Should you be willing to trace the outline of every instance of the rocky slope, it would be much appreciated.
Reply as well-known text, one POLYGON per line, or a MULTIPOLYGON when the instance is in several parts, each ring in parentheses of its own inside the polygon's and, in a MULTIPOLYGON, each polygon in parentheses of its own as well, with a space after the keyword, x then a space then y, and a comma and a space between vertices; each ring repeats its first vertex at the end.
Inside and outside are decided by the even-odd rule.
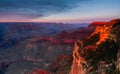
MULTIPOLYGON (((50 68, 48 70, 53 74, 119 74, 120 72, 120 19, 115 19, 117 20, 113 20, 102 25, 97 26, 94 28, 96 28, 94 32, 88 38, 81 41, 79 40, 75 42, 74 47, 73 54, 68 56, 60 57, 59 57, 53 61, 54 62, 50 64, 50 68)), ((50 74, 49 72, 48 74, 50 74)))
MULTIPOLYGON (((88 64, 85 58, 81 56, 80 57, 80 52, 83 52, 84 49, 85 53, 87 50, 88 52, 90 48, 91 49, 95 51, 97 47, 95 45, 91 45, 93 41, 91 40, 91 42, 89 43, 90 44, 85 46, 84 43, 86 44, 89 44, 85 42, 89 42, 88 40, 90 39, 95 39, 96 43, 98 41, 99 35, 95 35, 98 33, 92 31, 96 30, 94 31, 96 31, 98 27, 102 27, 101 28, 106 24, 106 22, 102 23, 104 22, 100 23, 99 21, 99 24, 95 22, 95 23, 90 24, 87 28, 79 31, 78 29, 76 32, 73 32, 69 33, 64 31, 59 34, 58 34, 52 37, 58 40, 61 39, 65 39, 63 40, 67 39, 74 40, 73 45, 74 43, 74 48, 73 55, 63 55, 57 56, 59 57, 55 59, 51 62, 47 71, 39 69, 34 70, 36 71, 33 70, 33 74, 37 72, 39 72, 36 74, 40 74, 45 71, 46 73, 44 74, 70 74, 68 73, 75 74, 86 74, 84 73, 88 74, 89 70, 92 70, 91 69, 88 64), (89 67, 89 69, 88 68, 85 70, 83 70, 83 64, 85 68, 86 67, 89 67), (92 34, 86 41, 85 38, 86 40, 87 36, 89 36, 92 32, 92 34), (83 41, 79 41, 81 38, 81 40, 85 40, 84 42, 83 44, 83 41), (83 36, 86 36, 84 37, 83 37, 82 38, 82 34, 86 34, 84 35, 83 36), (77 40, 77 44, 76 42, 77 40)), ((89 56, 89 55, 90 54, 86 55, 89 56)))
POLYGON ((120 41, 120 19, 115 19, 117 20, 113 20, 100 27, 96 27, 96 29, 94 33, 87 39, 85 40, 81 43, 82 42, 77 42, 77 44, 75 44, 75 47, 73 53, 73 62, 71 70, 71 74, 89 74, 87 73, 92 74, 118 74, 120 73, 119 68, 120 70, 119 61, 119 57, 120 41))
MULTIPOLYGON (((66 56, 71 54, 72 53, 73 45, 76 39, 68 39, 65 37, 61 38, 61 39, 56 36, 56 32, 57 34, 64 30, 67 32, 71 31, 72 32, 76 31, 75 27, 69 24, 65 24, 59 23, 60 24, 52 23, 0 23, 0 74, 29 74, 33 69, 33 72, 35 68, 35 73, 36 72, 40 72, 45 73, 45 71, 46 70, 48 70, 49 66, 50 63, 59 56, 64 55, 66 56), (36 71, 37 68, 38 71, 36 71), (46 69, 44 70, 42 69, 46 69)), ((79 30, 82 29, 84 28, 80 28, 79 30)), ((50 72, 48 71, 46 71, 46 72, 50 72)))
MULTIPOLYGON (((24 31, 28 30, 28 27, 19 30, 24 32, 20 32, 20 34, 13 33, 8 35, 6 34, 4 37, 5 42, 4 42, 1 44, 0 45, 1 46, 0 51, 0 74, 70 74, 68 73, 75 74, 80 74, 87 73, 85 74, 92 73, 98 73, 99 68, 102 68, 97 66, 99 65, 97 64, 102 63, 104 67, 104 65, 110 65, 115 63, 111 63, 111 57, 114 62, 117 57, 114 55, 118 54, 117 68, 120 69, 119 64, 119 59, 118 46, 117 46, 119 39, 119 31, 116 31, 119 29, 119 25, 115 25, 116 23, 119 24, 119 20, 114 20, 110 22, 94 22, 91 24, 86 28, 80 28, 75 30, 71 30, 63 31, 63 28, 61 31, 63 32, 57 32, 57 34, 54 33, 54 35, 50 36, 44 36, 38 35, 38 33, 35 34, 37 35, 30 34, 39 29, 32 27, 34 25, 29 26, 31 29, 32 30, 26 33, 24 31), (116 47, 116 51, 112 50, 116 47), (105 61, 109 59, 110 61, 107 62, 105 61), (111 50, 110 51, 109 53, 107 49, 111 50), (32 37, 28 35, 34 35, 32 37), (109 55, 112 53, 111 52, 115 54, 109 55), (109 46, 107 48, 107 45, 111 45, 109 46), (17 37, 22 36, 19 38, 17 37), (105 57, 103 56, 104 54, 105 56, 105 57), (114 23, 111 22, 116 22, 114 23), (73 55, 72 53, 73 50, 73 55), (105 53, 107 52, 108 54, 105 53), (92 36, 91 34, 92 32, 92 36)), ((53 29, 52 26, 50 30, 53 29)), ((1 34, 1 35, 2 36, 4 33, 1 34)), ((17 28, 15 31, 15 33, 17 29, 18 30, 17 28)), ((49 34, 53 33, 54 32, 52 32, 49 34)), ((59 27, 60 26, 56 27, 59 28, 59 27)), ((1 30, 2 32, 4 31, 2 30, 1 30)))

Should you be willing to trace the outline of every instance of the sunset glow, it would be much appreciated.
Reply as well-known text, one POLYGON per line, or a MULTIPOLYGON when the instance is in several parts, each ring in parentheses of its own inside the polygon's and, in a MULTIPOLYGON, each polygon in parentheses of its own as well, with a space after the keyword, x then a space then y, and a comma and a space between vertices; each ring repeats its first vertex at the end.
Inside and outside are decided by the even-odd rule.
POLYGON ((0 22, 62 22, 69 23, 90 22, 94 20, 99 21, 107 20, 106 21, 116 18, 118 18, 120 17, 119 13, 120 13, 119 7, 120 9, 120 4, 119 6, 120 1, 118 0, 89 0, 76 0, 78 1, 70 0, 65 0, 67 1, 61 0, 62 1, 55 0, 51 1, 47 0, 40 0, 38 4, 37 0, 26 1, 22 0, 5 0, 7 1, 1 0, 0 3, 0 22))

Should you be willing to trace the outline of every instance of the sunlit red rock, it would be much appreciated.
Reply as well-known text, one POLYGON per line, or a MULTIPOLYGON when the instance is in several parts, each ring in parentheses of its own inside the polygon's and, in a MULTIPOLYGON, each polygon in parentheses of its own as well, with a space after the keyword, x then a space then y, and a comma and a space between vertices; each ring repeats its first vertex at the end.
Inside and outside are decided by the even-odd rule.
POLYGON ((98 26, 103 26, 109 22, 92 22, 91 25, 98 26))
POLYGON ((85 74, 86 70, 83 69, 83 65, 82 64, 88 65, 87 64, 87 63, 83 57, 81 57, 80 52, 82 50, 81 48, 82 48, 82 42, 80 41, 78 41, 81 46, 81 47, 77 45, 77 43, 75 43, 73 53, 73 60, 72 67, 70 73, 71 74, 85 74), (81 49, 81 50, 80 50, 80 49, 81 49))
MULTIPOLYGON (((99 33, 100 34, 99 41, 98 40, 97 44, 101 44, 100 43, 105 41, 109 36, 109 33, 112 27, 113 27, 113 23, 114 25, 116 21, 117 22, 119 20, 113 20, 111 21, 99 26, 97 26, 93 34, 92 35, 99 33)), ((93 22, 93 24, 94 24, 94 23, 93 22)))
POLYGON ((51 74, 46 71, 47 70, 38 69, 37 70, 33 70, 31 74, 51 74))
MULTIPOLYGON (((88 74, 89 72, 92 69, 92 67, 87 67, 86 69, 83 69, 83 67, 81 63, 86 64, 87 65, 87 61, 85 60, 85 56, 84 57, 83 56, 81 56, 81 53, 83 53, 84 52, 85 55, 90 56, 90 54, 89 54, 89 50, 92 50, 93 52, 92 52, 93 54, 96 53, 96 51, 98 47, 97 47, 97 45, 100 45, 102 42, 105 42, 107 39, 110 39, 111 31, 114 27, 116 25, 116 23, 118 23, 117 25, 119 24, 120 20, 117 19, 117 20, 112 20, 113 21, 107 22, 107 23, 102 23, 102 26, 101 23, 100 24, 97 22, 98 25, 96 26, 96 22, 92 23, 92 25, 95 25, 96 26, 95 31, 91 34, 91 36, 94 36, 95 34, 99 34, 99 39, 98 42, 96 41, 96 44, 93 44, 92 43, 88 45, 88 46, 82 47, 82 42, 77 41, 78 43, 75 44, 75 46, 74 46, 74 50, 73 50, 73 64, 72 65, 71 71, 70 70, 71 74, 88 74), (84 51, 82 52, 82 51, 84 51), (88 55, 87 54, 88 54, 88 55), (82 59, 81 59, 82 58, 82 59)), ((97 62, 97 70, 95 72, 100 74, 106 74, 106 70, 108 69, 108 67, 110 68, 109 66, 111 66, 112 63, 109 64, 106 64, 105 60, 104 61, 98 60, 98 62, 97 62)), ((120 66, 120 63, 118 63, 119 62, 119 53, 117 57, 118 57, 117 68, 120 69, 119 65, 120 66)), ((98 49, 99 50, 98 53, 102 54, 103 51, 102 51, 102 49, 98 49), (99 51, 102 51, 102 52, 99 52, 99 51)), ((115 49, 113 47, 114 51, 117 51, 116 48, 115 49)), ((109 51, 109 49, 104 49, 104 50, 108 50, 109 51)), ((100 59, 100 57, 98 56, 99 58, 98 59, 100 59)), ((102 60, 104 59, 101 57, 102 60)), ((104 48, 104 45, 103 45, 103 48, 104 48)), ((97 53, 96 55, 98 55, 97 53)), ((95 61, 93 60, 93 62, 95 61)), ((104 58, 105 59, 106 57, 104 58)), ((118 28, 118 27, 117 27, 118 28)), ((117 30, 116 30, 117 31, 117 30)), ((90 38, 90 37, 89 37, 90 38)), ((102 48, 102 47, 101 47, 102 48)), ((118 48, 117 48, 118 49, 118 48)), ((106 51, 107 52, 107 51, 106 51)), ((112 52, 111 52, 112 53, 112 52)), ((103 55, 104 56, 104 55, 103 55)), ((110 57, 111 58, 111 57, 110 57)), ((91 59, 90 59, 91 60, 91 59)))

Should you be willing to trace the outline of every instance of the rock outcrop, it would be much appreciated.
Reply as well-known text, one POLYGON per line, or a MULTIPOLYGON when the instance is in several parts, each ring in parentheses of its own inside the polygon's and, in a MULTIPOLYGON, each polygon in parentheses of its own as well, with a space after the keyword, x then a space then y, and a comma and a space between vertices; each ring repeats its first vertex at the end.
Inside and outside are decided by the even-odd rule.
POLYGON ((79 42, 76 44, 75 45, 73 53, 73 62, 71 70, 73 72, 70 74, 86 74, 90 73, 95 74, 93 73, 102 74, 119 74, 120 72, 120 55, 119 57, 120 51, 119 53, 120 49, 120 19, 115 19, 117 20, 113 20, 101 26, 101 25, 96 27, 95 31, 94 31, 90 37, 87 37, 89 38, 85 40, 80 43, 79 42), (84 60, 84 62, 78 61, 81 60, 82 57, 84 60), (81 44, 83 44, 83 46, 81 49, 81 44), (74 61, 78 60, 77 61, 77 62, 74 61), (76 67, 73 66, 76 65, 76 67), (77 54, 74 53, 76 52, 77 54), (79 46, 76 46, 77 45, 79 46), (86 65, 88 66, 85 66, 86 65))

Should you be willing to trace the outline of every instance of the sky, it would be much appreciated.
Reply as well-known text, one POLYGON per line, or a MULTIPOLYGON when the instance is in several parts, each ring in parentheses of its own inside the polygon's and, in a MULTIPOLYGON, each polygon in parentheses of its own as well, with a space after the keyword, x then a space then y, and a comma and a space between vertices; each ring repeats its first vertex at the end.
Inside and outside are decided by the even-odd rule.
POLYGON ((107 21, 112 19, 116 19, 120 18, 120 0, 0 0, 0 22, 56 22, 73 23, 87 22, 96 21, 107 21))

